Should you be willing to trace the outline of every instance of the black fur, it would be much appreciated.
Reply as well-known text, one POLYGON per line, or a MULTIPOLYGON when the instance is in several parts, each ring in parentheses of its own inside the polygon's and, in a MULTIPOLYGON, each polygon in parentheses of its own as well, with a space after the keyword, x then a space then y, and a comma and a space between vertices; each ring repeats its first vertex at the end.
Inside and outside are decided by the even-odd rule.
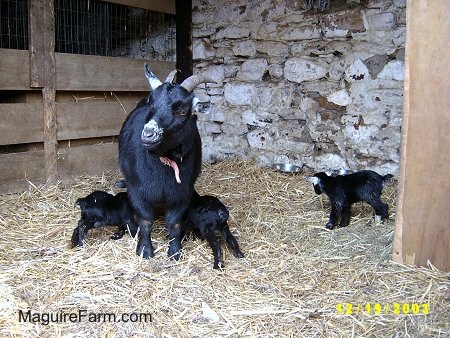
POLYGON ((129 198, 135 212, 140 231, 136 253, 146 258, 153 257, 154 252, 151 240, 151 233, 155 215, 155 207, 160 204, 165 206, 166 214, 165 218, 170 240, 168 256, 179 260, 181 247, 181 232, 182 221, 188 207, 194 191, 194 184, 201 171, 201 140, 196 123, 196 117, 191 111, 193 95, 179 85, 165 83, 153 90, 146 103, 140 103, 130 114, 124 123, 119 135, 119 162, 121 170, 125 178, 129 198), (176 162, 179 168, 181 183, 176 183, 174 169, 161 163, 160 156, 164 156, 176 162), (144 127, 150 120, 154 120, 160 130, 156 132, 144 127))
POLYGON ((117 226, 119 230, 110 237, 113 239, 118 239, 122 238, 125 232, 129 231, 131 236, 135 237, 137 230, 137 225, 133 218, 133 212, 126 193, 122 192, 114 196, 103 191, 95 191, 85 197, 77 199, 75 205, 79 206, 81 210, 81 216, 77 227, 75 228, 71 239, 72 247, 82 246, 88 230, 105 226, 117 226))
POLYGON ((230 250, 236 258, 241 258, 245 255, 241 252, 237 241, 230 231, 228 226, 229 212, 225 205, 216 197, 207 195, 201 196, 195 191, 188 211, 186 221, 184 225, 183 233, 191 231, 199 238, 203 240, 207 240, 213 252, 214 258, 214 269, 224 268, 223 256, 221 249, 221 238, 223 237, 230 250))
POLYGON ((375 209, 375 215, 380 216, 383 221, 388 220, 388 205, 381 200, 381 196, 384 185, 390 181, 393 176, 389 174, 382 176, 375 172, 370 170, 363 170, 351 174, 345 175, 329 176, 323 172, 314 174, 314 177, 318 178, 319 182, 313 186, 316 194, 325 193, 329 198, 331 206, 331 211, 329 220, 325 227, 329 229, 334 229, 340 217, 339 227, 344 227, 349 224, 351 213, 351 204, 361 201, 365 201, 375 209))

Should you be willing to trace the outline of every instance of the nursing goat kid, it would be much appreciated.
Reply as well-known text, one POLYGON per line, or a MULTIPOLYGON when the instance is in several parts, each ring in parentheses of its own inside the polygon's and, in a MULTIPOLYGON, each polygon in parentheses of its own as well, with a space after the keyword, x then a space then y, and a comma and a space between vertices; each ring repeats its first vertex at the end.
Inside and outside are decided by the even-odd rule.
POLYGON ((73 234, 71 239, 72 247, 82 246, 88 231, 92 229, 107 226, 117 226, 119 230, 110 237, 113 239, 121 239, 127 230, 133 238, 136 234, 137 230, 137 225, 134 220, 133 215, 133 211, 125 192, 118 193, 116 196, 103 191, 96 190, 87 196, 76 200, 75 205, 79 206, 81 210, 81 216, 78 222, 78 226, 74 229, 73 234))
POLYGON ((228 226, 229 212, 226 206, 216 197, 208 195, 201 196, 195 191, 184 224, 182 232, 185 233, 192 231, 194 235, 202 240, 207 240, 213 252, 214 258, 214 269, 224 268, 223 257, 221 247, 221 242, 222 236, 233 255, 237 258, 243 258, 244 256, 240 249, 237 241, 230 231, 228 226))
POLYGON ((201 171, 201 138, 196 124, 197 118, 192 112, 193 104, 197 102, 192 92, 195 87, 202 83, 216 82, 202 75, 194 75, 183 81, 180 85, 171 83, 177 71, 171 71, 164 84, 155 76, 145 63, 145 74, 152 89, 151 93, 145 101, 141 101, 125 120, 119 135, 119 165, 125 179, 129 198, 134 210, 139 229, 139 236, 136 253, 146 258, 155 256, 151 240, 151 232, 155 217, 155 207, 161 205, 165 207, 165 219, 170 241, 168 255, 178 260, 180 256, 181 244, 181 229, 183 219, 194 192, 194 184, 201 171))
POLYGON ((383 221, 388 219, 388 205, 381 200, 382 189, 386 184, 390 182, 393 175, 390 174, 383 176, 371 170, 363 170, 350 174, 344 175, 330 176, 324 172, 317 173, 310 177, 305 177, 306 180, 312 183, 316 194, 324 193, 328 196, 331 206, 331 211, 329 220, 325 227, 330 230, 334 228, 340 217, 339 227, 344 227, 349 224, 351 215, 351 204, 361 201, 365 201, 375 209, 375 215, 383 221))

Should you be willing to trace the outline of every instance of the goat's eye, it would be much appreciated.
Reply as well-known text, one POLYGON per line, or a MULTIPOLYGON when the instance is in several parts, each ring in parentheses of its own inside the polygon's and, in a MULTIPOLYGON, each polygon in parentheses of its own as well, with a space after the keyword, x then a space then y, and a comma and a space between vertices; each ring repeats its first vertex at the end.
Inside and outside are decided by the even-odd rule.
POLYGON ((181 107, 177 107, 179 108, 175 109, 175 112, 177 115, 184 116, 189 112, 181 107))

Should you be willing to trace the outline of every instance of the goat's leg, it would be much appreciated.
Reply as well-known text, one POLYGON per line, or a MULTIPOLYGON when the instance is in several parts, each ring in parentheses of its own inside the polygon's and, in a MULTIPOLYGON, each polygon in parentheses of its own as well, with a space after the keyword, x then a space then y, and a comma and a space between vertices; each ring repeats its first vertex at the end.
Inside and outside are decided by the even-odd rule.
POLYGON ((332 230, 335 226, 341 214, 342 208, 343 207, 339 204, 336 204, 332 203, 331 207, 331 211, 328 223, 324 226, 328 229, 332 230))
POLYGON ((78 225, 74 230, 71 238, 71 242, 72 248, 74 248, 78 246, 83 246, 83 243, 86 237, 88 230, 91 228, 89 224, 90 223, 83 219, 78 220, 78 225))
POLYGON ((341 220, 339 224, 339 227, 345 227, 349 225, 351 214, 351 205, 350 205, 343 207, 341 214, 341 220))
POLYGON ((375 216, 376 218, 380 218, 383 222, 387 220, 388 220, 388 204, 385 203, 380 200, 382 199, 377 199, 368 201, 367 202, 374 208, 375 212, 375 216))
POLYGON ((236 239, 230 231, 227 222, 225 222, 225 224, 222 229, 222 234, 227 245, 232 252, 235 258, 243 258, 244 256, 239 247, 238 243, 236 239))
POLYGON ((179 260, 181 256, 181 250, 182 246, 181 245, 183 222, 184 209, 178 209, 172 209, 167 211, 166 220, 169 236, 169 243, 168 256, 176 260, 179 260))
POLYGON ((209 244, 213 252, 214 259, 214 263, 213 268, 216 269, 223 269, 225 266, 223 261, 223 257, 221 249, 221 242, 220 237, 215 234, 215 231, 210 230, 212 229, 207 229, 205 236, 205 237, 209 244))
POLYGON ((147 259, 154 256, 154 252, 151 240, 151 235, 153 220, 151 221, 146 220, 138 218, 139 234, 138 242, 137 247, 136 253, 137 255, 147 259))

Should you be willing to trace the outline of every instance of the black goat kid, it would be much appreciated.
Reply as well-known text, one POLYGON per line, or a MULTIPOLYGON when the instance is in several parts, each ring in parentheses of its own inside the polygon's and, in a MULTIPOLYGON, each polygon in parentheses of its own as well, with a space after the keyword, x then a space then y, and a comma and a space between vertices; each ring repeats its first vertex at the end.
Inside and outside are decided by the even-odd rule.
POLYGON ((221 247, 221 238, 222 236, 231 251, 236 258, 241 258, 245 255, 241 252, 237 241, 230 231, 228 226, 229 212, 225 205, 217 198, 209 195, 201 196, 195 191, 191 202, 184 225, 183 234, 192 231, 195 236, 203 240, 207 240, 213 252, 214 258, 214 269, 224 268, 223 257, 221 247))
POLYGON ((331 211, 329 220, 325 227, 329 229, 334 229, 340 217, 339 227, 344 227, 349 224, 351 215, 351 204, 361 201, 365 201, 375 209, 375 215, 383 221, 388 219, 388 205, 381 200, 382 188, 389 182, 393 176, 389 174, 384 176, 370 170, 364 170, 345 175, 330 176, 323 172, 317 173, 312 177, 305 177, 305 179, 313 184, 316 194, 324 193, 328 196, 331 206, 331 211))
POLYGON ((151 240, 151 232, 155 217, 155 209, 157 205, 165 206, 166 214, 165 219, 169 234, 170 241, 168 255, 176 259, 180 258, 182 219, 187 210, 194 191, 194 184, 201 171, 201 139, 196 123, 196 117, 191 110, 195 101, 192 92, 195 87, 201 83, 215 82, 201 75, 195 75, 188 78, 180 85, 171 83, 176 71, 171 72, 163 84, 145 65, 145 74, 153 91, 146 101, 141 101, 125 120, 119 135, 119 164, 125 179, 129 198, 135 212, 140 231, 136 253, 146 258, 153 257, 154 252, 151 240))
POLYGON ((133 212, 126 193, 122 192, 114 196, 103 191, 95 191, 85 197, 76 199, 75 205, 79 206, 81 210, 81 216, 77 227, 75 228, 71 239, 72 247, 82 246, 88 230, 109 225, 118 227, 118 231, 111 236, 112 239, 118 239, 122 238, 126 231, 129 231, 131 236, 134 237, 137 231, 137 225, 133 218, 133 212))

